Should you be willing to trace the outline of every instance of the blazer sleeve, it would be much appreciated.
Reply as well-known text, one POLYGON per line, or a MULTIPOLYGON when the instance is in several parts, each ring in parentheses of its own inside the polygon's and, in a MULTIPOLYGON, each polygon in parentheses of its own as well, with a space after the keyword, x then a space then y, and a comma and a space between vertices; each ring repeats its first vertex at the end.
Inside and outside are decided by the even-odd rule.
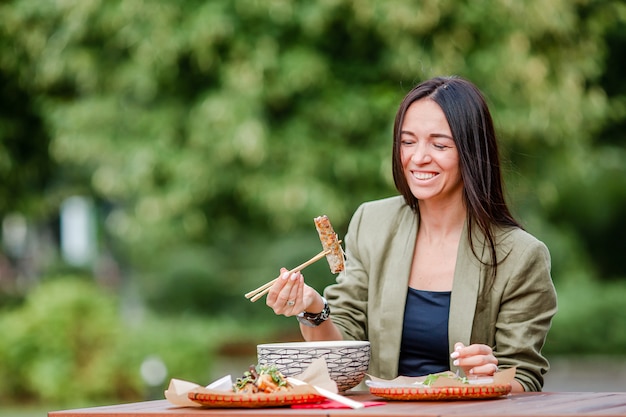
MULTIPOLYGON (((495 321, 495 326, 490 326, 495 333, 494 353, 498 358, 500 365, 507 367, 517 367, 516 378, 523 386, 526 391, 541 391, 543 384, 543 376, 549 369, 549 363, 541 352, 551 325, 551 321, 557 310, 557 296, 550 274, 551 264, 549 251, 545 245, 524 232, 520 231, 522 238, 518 239, 507 256, 498 267, 498 274, 491 294, 501 297, 499 301, 493 299, 487 304, 479 301, 478 306, 488 305, 493 308, 491 316, 495 321)), ((481 325, 475 322, 479 329, 481 325)))

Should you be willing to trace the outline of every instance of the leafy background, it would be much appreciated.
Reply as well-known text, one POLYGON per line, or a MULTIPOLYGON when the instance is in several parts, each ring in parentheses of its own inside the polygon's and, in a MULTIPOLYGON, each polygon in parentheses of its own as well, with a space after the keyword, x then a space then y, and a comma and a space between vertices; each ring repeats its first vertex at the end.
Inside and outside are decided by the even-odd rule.
MULTIPOLYGON (((138 370, 147 357, 159 357, 171 376, 205 382, 223 355, 252 355, 257 342, 297 338, 297 329, 259 303, 248 303, 241 295, 275 276, 281 266, 297 265, 320 250, 311 218, 326 213, 341 236, 359 203, 396 194, 391 177, 391 130, 397 104, 413 85, 430 76, 456 74, 474 81, 488 97, 500 137, 509 201, 522 224, 550 247, 560 306, 546 349, 547 354, 595 353, 622 354, 625 341, 616 328, 624 328, 625 261, 626 159, 623 130, 626 124, 626 84, 622 76, 626 47, 626 6, 618 0, 439 0, 408 1, 340 0, 190 0, 185 2, 100 0, 0 1, 0 217, 26 219, 28 235, 19 251, 4 236, 0 274, 0 333, 8 336, 0 341, 0 398, 1 402, 92 403, 150 396, 138 370), (78 195, 93 201, 97 230, 97 257, 87 265, 69 265, 59 253, 59 209, 66 198, 78 195)), ((306 270, 307 281, 320 290, 334 279, 322 261, 306 270)))

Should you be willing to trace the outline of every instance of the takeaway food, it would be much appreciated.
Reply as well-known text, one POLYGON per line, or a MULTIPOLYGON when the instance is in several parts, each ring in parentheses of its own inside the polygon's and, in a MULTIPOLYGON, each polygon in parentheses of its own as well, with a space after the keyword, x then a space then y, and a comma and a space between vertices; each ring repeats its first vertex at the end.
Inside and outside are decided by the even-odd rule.
POLYGON ((284 375, 279 371, 275 365, 251 365, 242 377, 238 378, 233 385, 233 391, 237 393, 244 393, 248 394, 259 393, 273 393, 279 391, 289 391, 293 386, 289 383, 284 375))

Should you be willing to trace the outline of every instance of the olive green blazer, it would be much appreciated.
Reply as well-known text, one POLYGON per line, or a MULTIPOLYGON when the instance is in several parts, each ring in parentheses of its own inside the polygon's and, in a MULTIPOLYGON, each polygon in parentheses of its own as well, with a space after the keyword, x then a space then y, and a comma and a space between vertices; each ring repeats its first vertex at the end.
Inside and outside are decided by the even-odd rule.
MULTIPOLYGON (((540 391, 543 385, 543 375, 549 370, 549 363, 541 353, 553 317, 557 310, 557 298, 550 274, 551 261, 548 249, 543 243, 521 229, 513 228, 496 230, 498 264, 497 275, 490 291, 483 291, 484 284, 490 273, 488 249, 482 244, 483 236, 477 228, 473 228, 475 251, 483 260, 476 259, 468 242, 467 225, 460 240, 451 298, 448 330, 451 353, 455 342, 485 344, 492 347, 501 368, 517 366, 516 378, 527 391, 540 391)), ((401 196, 364 203, 355 212, 344 240, 346 248, 346 268, 337 278, 337 282, 327 287, 323 293, 330 304, 332 321, 339 327, 344 339, 369 340, 371 344, 370 374, 383 378, 395 378, 397 374, 408 282, 420 216, 408 207, 401 196)))

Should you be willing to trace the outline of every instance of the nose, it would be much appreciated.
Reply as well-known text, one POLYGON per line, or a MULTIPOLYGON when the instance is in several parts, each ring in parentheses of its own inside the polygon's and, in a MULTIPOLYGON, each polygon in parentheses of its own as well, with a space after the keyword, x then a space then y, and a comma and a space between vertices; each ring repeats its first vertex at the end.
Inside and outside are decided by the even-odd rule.
POLYGON ((413 153, 411 159, 414 163, 419 164, 425 164, 431 162, 432 158, 428 149, 428 145, 421 143, 423 144, 419 144, 413 148, 413 153))

